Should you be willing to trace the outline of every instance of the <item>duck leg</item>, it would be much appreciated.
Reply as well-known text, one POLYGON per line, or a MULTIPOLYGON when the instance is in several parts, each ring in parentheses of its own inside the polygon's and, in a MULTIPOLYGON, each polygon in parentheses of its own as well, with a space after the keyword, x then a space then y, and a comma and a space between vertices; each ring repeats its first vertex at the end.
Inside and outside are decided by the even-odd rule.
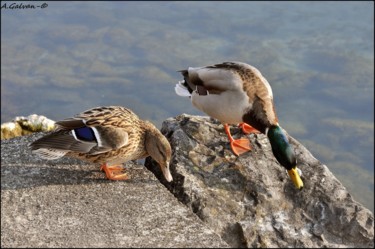
POLYGON ((224 124, 225 131, 230 141, 231 148, 232 150, 237 156, 242 154, 246 152, 251 150, 250 140, 244 138, 242 139, 236 139, 236 140, 232 137, 230 132, 230 128, 228 124, 224 124))
POLYGON ((101 164, 100 170, 102 170, 106 173, 106 177, 111 180, 124 180, 129 179, 128 175, 124 172, 124 169, 122 165, 118 165, 108 166, 107 164, 103 164, 102 166, 101 164))
POLYGON ((243 122, 244 123, 240 123, 239 126, 241 128, 242 128, 243 133, 247 134, 254 133, 261 133, 258 130, 247 124, 243 122))

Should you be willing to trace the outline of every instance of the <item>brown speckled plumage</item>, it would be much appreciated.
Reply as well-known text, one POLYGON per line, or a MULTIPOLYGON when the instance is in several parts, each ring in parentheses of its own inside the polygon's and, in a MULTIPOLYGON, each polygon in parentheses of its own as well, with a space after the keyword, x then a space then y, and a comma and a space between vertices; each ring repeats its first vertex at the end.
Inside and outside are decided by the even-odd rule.
POLYGON ((148 130, 156 129, 153 125, 146 121, 140 120, 138 116, 129 109, 122 107, 98 107, 84 112, 81 114, 75 116, 86 121, 86 125, 89 126, 116 127, 126 130, 130 142, 118 149, 95 155, 91 155, 84 153, 69 152, 67 155, 89 161, 95 163, 101 163, 112 162, 114 163, 127 161, 147 157, 148 154, 145 148, 145 132, 148 130))
MULTIPOLYGON (((220 68, 231 71, 234 74, 238 74, 241 79, 243 83, 243 90, 249 98, 249 102, 252 104, 252 108, 249 109, 245 115, 253 115, 251 116, 257 120, 248 120, 251 125, 252 122, 254 127, 258 127, 263 126, 263 128, 278 124, 278 120, 273 100, 272 91, 270 95, 270 88, 267 87, 268 82, 266 80, 260 73, 257 69, 249 65, 243 63, 227 62, 224 63, 215 65, 207 68, 220 68), (259 122, 259 125, 254 123, 259 122)), ((258 129, 262 131, 264 129, 258 129)))
POLYGON ((56 122, 57 127, 56 130, 32 143, 30 146, 33 152, 46 159, 55 159, 65 156, 73 157, 95 163, 99 163, 106 166, 117 165, 127 161, 143 158, 150 156, 154 158, 159 164, 168 181, 172 180, 169 170, 169 163, 171 155, 171 148, 169 142, 153 124, 147 121, 142 120, 134 113, 129 109, 119 106, 109 106, 105 107, 96 107, 78 114, 73 117, 56 122))

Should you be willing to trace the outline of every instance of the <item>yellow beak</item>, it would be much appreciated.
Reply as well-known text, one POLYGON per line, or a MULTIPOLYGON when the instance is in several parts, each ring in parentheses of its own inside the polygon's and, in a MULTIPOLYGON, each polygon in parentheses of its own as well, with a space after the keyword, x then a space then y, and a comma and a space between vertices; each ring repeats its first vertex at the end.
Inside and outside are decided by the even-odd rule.
POLYGON ((301 179, 297 170, 297 168, 293 168, 290 170, 288 170, 288 173, 290 177, 297 189, 302 189, 304 186, 303 181, 301 179))

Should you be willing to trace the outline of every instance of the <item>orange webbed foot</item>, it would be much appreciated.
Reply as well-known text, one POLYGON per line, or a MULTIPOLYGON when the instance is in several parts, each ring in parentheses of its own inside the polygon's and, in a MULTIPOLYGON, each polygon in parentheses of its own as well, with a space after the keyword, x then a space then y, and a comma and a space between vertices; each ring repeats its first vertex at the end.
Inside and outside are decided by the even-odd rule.
POLYGON ((123 166, 119 165, 108 166, 107 164, 103 164, 105 165, 101 165, 100 170, 102 170, 106 173, 106 177, 110 180, 125 180, 129 179, 128 175, 124 171, 124 170, 123 166))
POLYGON ((239 126, 240 127, 242 128, 243 133, 247 134, 254 133, 259 133, 261 132, 251 126, 245 123, 240 123, 239 126))
POLYGON ((246 152, 251 150, 250 140, 244 138, 240 139, 236 139, 236 140, 231 136, 230 129, 228 124, 224 124, 225 131, 230 141, 231 148, 234 154, 235 154, 238 156, 246 152))
POLYGON ((248 151, 251 151, 251 147, 250 142, 248 139, 243 138, 243 139, 232 140, 230 144, 231 146, 232 151, 238 156, 248 151))

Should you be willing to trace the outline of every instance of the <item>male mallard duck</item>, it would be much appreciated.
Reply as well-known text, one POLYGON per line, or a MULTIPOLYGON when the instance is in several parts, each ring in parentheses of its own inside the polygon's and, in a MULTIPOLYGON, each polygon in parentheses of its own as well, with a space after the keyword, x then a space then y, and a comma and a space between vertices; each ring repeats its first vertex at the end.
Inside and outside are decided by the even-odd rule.
POLYGON ((184 80, 177 83, 175 89, 178 95, 191 97, 191 102, 196 108, 217 119, 224 124, 224 127, 230 141, 233 152, 237 155, 241 154, 251 149, 250 142, 246 139, 235 139, 231 136, 228 124, 240 124, 244 133, 255 132, 261 132, 267 135, 271 144, 273 153, 279 163, 287 169, 289 175, 297 188, 302 190, 303 184, 296 167, 296 158, 293 150, 279 124, 273 101, 273 95, 271 87, 267 81, 255 67, 241 62, 224 62, 224 63, 203 67, 194 68, 190 67, 186 70, 181 70, 184 80))
POLYGON ((98 107, 87 110, 70 118, 56 122, 57 126, 56 130, 30 144, 32 152, 46 159, 57 159, 65 155, 101 164, 101 170, 104 170, 108 179, 115 180, 124 180, 128 178, 127 174, 123 172, 123 168, 120 164, 124 162, 150 156, 157 161, 167 181, 172 181, 172 176, 169 170, 169 164, 171 156, 171 148, 169 142, 153 124, 147 121, 143 121, 134 113, 129 109, 119 106, 110 106, 106 107, 98 107))

